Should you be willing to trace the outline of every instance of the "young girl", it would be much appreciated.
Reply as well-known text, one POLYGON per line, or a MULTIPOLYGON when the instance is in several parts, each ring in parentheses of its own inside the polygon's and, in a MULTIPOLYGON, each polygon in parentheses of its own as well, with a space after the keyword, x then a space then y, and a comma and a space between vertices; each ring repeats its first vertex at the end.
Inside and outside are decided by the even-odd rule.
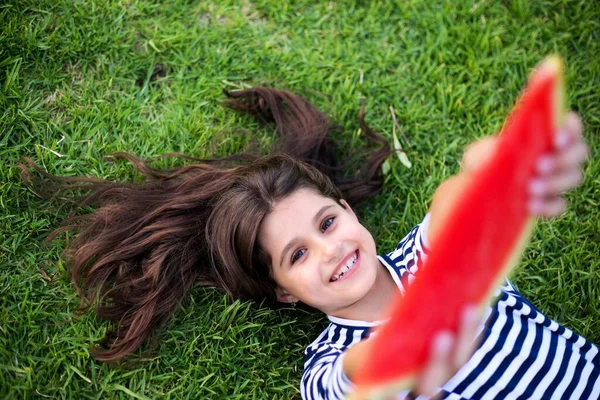
MULTIPOLYGON (((345 178, 335 160, 333 142, 326 136, 334 129, 325 116, 304 99, 284 91, 256 88, 228 94, 230 106, 276 124, 281 137, 277 155, 262 158, 247 154, 204 162, 169 171, 160 171, 124 152, 114 156, 130 160, 149 180, 143 184, 115 183, 96 178, 68 178, 49 175, 28 159, 23 160, 53 183, 40 182, 22 165, 24 180, 42 195, 57 195, 61 190, 86 189, 91 192, 80 205, 96 205, 96 210, 73 218, 55 233, 71 229, 79 231, 65 253, 77 291, 91 302, 98 297, 97 314, 116 323, 116 328, 93 353, 98 360, 116 361, 132 353, 144 343, 154 328, 166 320, 195 283, 214 286, 236 299, 264 301, 273 305, 302 303, 326 313, 331 323, 305 351, 305 368, 300 385, 303 399, 342 398, 352 390, 352 375, 369 350, 369 336, 386 318, 383 311, 395 290, 403 292, 418 275, 430 246, 435 246, 436 235, 454 200, 495 147, 495 138, 487 138, 470 146, 463 159, 463 170, 438 187, 427 216, 390 252, 379 255, 372 236, 360 223, 351 207, 379 192, 384 181, 379 167, 390 153, 388 145, 365 125, 361 113, 361 126, 367 137, 382 144, 356 177, 345 178)), ((483 317, 468 309, 457 337, 441 331, 432 345, 432 358, 412 391, 401 396, 434 395, 449 399, 504 398, 600 398, 600 358, 597 347, 543 315, 508 282, 498 288, 497 302, 489 307, 483 317)), ((534 215, 550 217, 560 214, 566 207, 559 194, 577 185, 581 179, 580 165, 588 155, 577 116, 570 114, 562 130, 557 133, 555 150, 539 160, 537 176, 531 182, 529 208, 534 215)))

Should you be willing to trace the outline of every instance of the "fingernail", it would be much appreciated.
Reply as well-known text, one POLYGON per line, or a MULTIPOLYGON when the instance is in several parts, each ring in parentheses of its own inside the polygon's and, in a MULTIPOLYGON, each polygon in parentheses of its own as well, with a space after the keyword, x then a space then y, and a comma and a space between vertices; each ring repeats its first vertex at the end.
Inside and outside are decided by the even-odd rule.
POLYGON ((475 306, 471 305, 466 307, 465 306, 463 317, 465 323, 472 323, 477 320, 478 312, 478 308, 475 306))
POLYGON ((544 156, 539 159, 537 166, 538 167, 538 171, 542 173, 546 173, 551 171, 553 167, 553 159, 548 156, 544 156))
POLYGON ((565 213, 566 213, 567 209, 567 204, 565 200, 563 199, 561 199, 561 203, 559 207, 557 212, 557 216, 561 215, 565 213))
POLYGON ((529 202, 528 203, 528 207, 527 207, 530 213, 534 215, 538 215, 541 213, 542 209, 542 202, 537 200, 533 200, 529 202))
POLYGON ((435 349, 437 353, 445 354, 449 353, 452 346, 453 337, 452 337, 451 333, 447 332, 448 331, 443 331, 438 334, 435 340, 435 349))
POLYGON ((530 183, 529 187, 529 191, 531 194, 538 195, 544 194, 546 187, 546 185, 540 180, 534 180, 530 183))
POLYGON ((563 130, 560 130, 557 134, 555 138, 555 146, 560 149, 564 148, 568 145, 570 137, 567 131, 563 130))

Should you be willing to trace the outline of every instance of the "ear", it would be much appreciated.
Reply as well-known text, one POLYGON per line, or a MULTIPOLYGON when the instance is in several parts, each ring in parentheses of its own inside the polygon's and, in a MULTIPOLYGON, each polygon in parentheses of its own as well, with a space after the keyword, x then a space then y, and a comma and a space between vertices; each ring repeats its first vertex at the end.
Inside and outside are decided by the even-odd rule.
POLYGON ((340 202, 345 209, 352 215, 355 217, 356 217, 355 213, 354 212, 348 203, 343 199, 341 199, 340 202))
POLYGON ((278 301, 282 303, 295 303, 299 301, 297 297, 292 295, 284 289, 279 286, 276 287, 276 291, 277 301, 278 301))

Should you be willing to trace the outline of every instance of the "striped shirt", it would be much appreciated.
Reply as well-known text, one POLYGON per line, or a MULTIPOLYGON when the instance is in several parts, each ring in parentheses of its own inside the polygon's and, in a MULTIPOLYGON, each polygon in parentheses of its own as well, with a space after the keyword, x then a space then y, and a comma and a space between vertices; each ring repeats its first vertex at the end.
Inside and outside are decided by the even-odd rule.
MULTIPOLYGON (((545 316, 538 310, 507 280, 496 291, 494 300, 487 309, 480 325, 478 334, 479 346, 469 360, 440 390, 439 397, 446 399, 600 399, 600 354, 597 346, 545 316)), ((305 351, 305 362, 301 385, 302 399, 340 399, 352 390, 352 384, 343 372, 342 364, 345 350, 367 336, 370 329, 382 323, 351 320, 328 316, 330 324, 305 351)), ((410 284, 427 256, 426 232, 428 221, 427 215, 423 222, 417 226, 400 242, 395 250, 378 258, 391 274, 402 294, 410 284)), ((398 394, 399 399, 410 397, 408 391, 398 394)))

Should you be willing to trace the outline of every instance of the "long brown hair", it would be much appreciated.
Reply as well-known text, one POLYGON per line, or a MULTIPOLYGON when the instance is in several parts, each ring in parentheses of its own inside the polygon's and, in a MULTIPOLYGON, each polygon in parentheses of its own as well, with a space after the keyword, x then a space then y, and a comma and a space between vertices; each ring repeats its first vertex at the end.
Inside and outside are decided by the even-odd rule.
POLYGON ((265 157, 244 153, 220 159, 202 160, 198 163, 171 170, 158 170, 129 153, 117 153, 112 156, 128 160, 145 176, 146 182, 137 184, 116 182, 90 177, 60 177, 49 174, 27 157, 20 166, 23 181, 42 197, 55 197, 66 191, 83 190, 87 193, 79 203, 79 208, 93 205, 94 211, 80 215, 72 215, 51 237, 68 230, 78 232, 64 253, 74 283, 85 307, 95 304, 99 316, 114 322, 116 326, 92 352, 97 360, 116 361, 132 353, 144 343, 153 330, 171 316, 179 303, 196 283, 216 287, 236 299, 276 302, 275 285, 270 273, 269 257, 258 245, 258 232, 262 221, 278 201, 300 188, 309 188, 338 201, 343 198, 354 206, 379 192, 384 181, 380 166, 391 151, 387 143, 364 123, 364 106, 358 118, 365 136, 380 145, 357 175, 347 176, 336 160, 334 143, 328 134, 340 128, 329 122, 328 118, 305 99, 287 91, 259 87, 235 92, 226 92, 228 106, 248 113, 266 122, 274 122, 280 137, 276 145, 276 155, 265 157))

